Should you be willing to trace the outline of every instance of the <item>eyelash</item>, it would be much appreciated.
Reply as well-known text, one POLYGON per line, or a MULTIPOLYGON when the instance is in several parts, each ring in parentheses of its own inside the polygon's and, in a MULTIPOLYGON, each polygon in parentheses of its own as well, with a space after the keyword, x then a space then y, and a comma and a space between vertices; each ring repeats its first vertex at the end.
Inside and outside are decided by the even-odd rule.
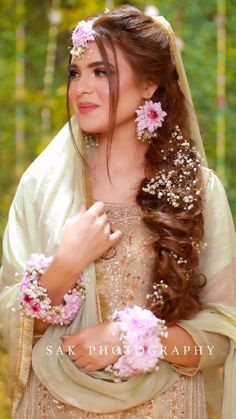
MULTIPOLYGON (((79 72, 74 70, 70 70, 68 75, 69 75, 70 80, 71 79, 75 79, 77 75, 78 77, 80 74, 79 72)), ((99 72, 102 76, 107 76, 107 74, 108 74, 106 70, 96 69, 95 68, 94 72, 97 77, 99 72)))

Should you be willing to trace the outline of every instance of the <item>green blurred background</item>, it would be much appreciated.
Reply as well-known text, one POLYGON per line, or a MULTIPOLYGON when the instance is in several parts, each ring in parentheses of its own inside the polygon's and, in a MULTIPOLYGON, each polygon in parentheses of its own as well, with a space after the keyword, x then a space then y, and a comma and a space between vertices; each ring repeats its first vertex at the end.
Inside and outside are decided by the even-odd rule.
MULTIPOLYGON (((85 0, 0 0, 0 78, 1 82, 0 95, 0 107, 1 111, 0 126, 1 161, 0 170, 0 239, 7 220, 7 214, 20 177, 27 166, 44 148, 66 121, 65 93, 66 89, 68 48, 70 32, 79 20, 91 14, 123 4, 123 1, 85 0)), ((156 6, 155 12, 165 16, 170 22, 177 35, 192 92, 210 167, 216 170, 225 185, 233 215, 236 221, 236 182, 235 169, 236 145, 235 136, 236 120, 235 116, 236 102, 236 67, 235 63, 236 51, 235 37, 236 17, 236 3, 232 0, 156 0, 148 1, 134 0, 124 3, 139 7, 143 11, 150 6, 156 6)), ((10 419, 10 402, 5 389, 7 374, 7 356, 0 339, 0 419, 10 419)))

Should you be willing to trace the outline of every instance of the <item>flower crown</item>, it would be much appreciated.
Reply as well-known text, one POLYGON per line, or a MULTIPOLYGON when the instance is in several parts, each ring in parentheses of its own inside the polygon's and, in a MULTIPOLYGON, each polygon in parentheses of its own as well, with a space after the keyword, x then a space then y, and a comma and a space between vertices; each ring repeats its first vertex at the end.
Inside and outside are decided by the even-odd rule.
POLYGON ((84 54, 88 48, 88 42, 90 41, 94 41, 95 39, 94 34, 95 36, 95 32, 92 28, 93 22, 93 20, 88 20, 90 21, 81 20, 77 25, 72 34, 72 44, 73 46, 70 51, 70 54, 78 58, 81 58, 84 54))

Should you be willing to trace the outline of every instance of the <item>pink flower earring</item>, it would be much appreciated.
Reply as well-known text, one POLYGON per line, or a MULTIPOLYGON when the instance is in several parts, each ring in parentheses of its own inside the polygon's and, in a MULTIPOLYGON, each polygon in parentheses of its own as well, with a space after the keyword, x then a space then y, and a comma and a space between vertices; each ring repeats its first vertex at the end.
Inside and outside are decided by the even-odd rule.
POLYGON ((152 138, 157 136, 156 130, 160 127, 162 127, 162 123, 167 114, 166 112, 162 110, 161 103, 159 102, 154 102, 150 100, 146 100, 144 105, 140 106, 136 111, 137 117, 134 122, 137 122, 136 132, 137 130, 137 138, 141 141, 147 143, 152 143, 152 138))

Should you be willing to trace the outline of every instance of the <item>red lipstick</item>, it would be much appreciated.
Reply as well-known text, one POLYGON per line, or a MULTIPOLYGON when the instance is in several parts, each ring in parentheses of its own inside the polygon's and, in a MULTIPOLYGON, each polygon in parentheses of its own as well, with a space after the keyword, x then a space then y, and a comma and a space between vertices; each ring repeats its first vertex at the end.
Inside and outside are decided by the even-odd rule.
POLYGON ((79 112, 82 114, 86 114, 98 108, 100 106, 96 104, 91 102, 80 102, 78 105, 79 112))

